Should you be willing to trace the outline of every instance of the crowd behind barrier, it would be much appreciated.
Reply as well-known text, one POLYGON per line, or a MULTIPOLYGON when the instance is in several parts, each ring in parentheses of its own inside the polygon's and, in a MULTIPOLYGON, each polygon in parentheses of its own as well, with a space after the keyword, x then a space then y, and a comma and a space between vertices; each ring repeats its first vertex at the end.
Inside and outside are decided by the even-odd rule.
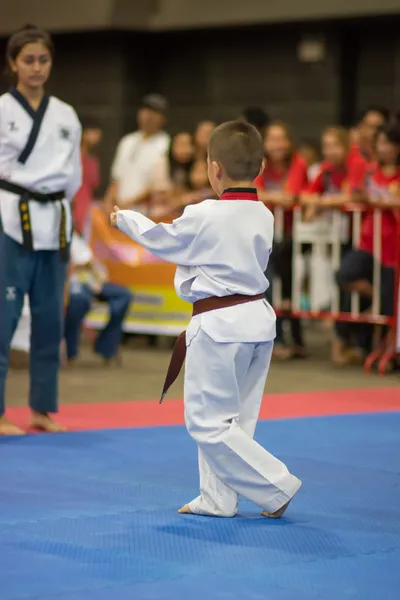
MULTIPOLYGON (((303 336, 304 320, 323 319, 331 326, 328 341, 332 343, 332 360, 336 365, 363 364, 368 371, 376 364, 382 373, 395 367, 400 348, 399 307, 400 231, 400 123, 383 108, 370 106, 350 129, 330 125, 323 131, 319 142, 295 143, 287 123, 272 121, 261 108, 246 109, 238 118, 251 122, 263 135, 265 151, 265 170, 254 182, 261 200, 275 213, 275 243, 266 275, 271 284, 266 294, 277 313, 277 336, 274 354, 279 361, 309 356, 303 336)), ((115 153, 109 185, 103 198, 99 197, 100 175, 96 153, 102 137, 101 124, 93 120, 83 121, 82 149, 83 183, 74 201, 75 243, 67 289, 66 324, 71 327, 71 305, 74 304, 74 352, 66 357, 73 361, 83 325, 104 331, 100 335, 112 340, 112 344, 95 342, 95 350, 106 360, 116 359, 122 332, 176 336, 184 328, 190 316, 190 307, 175 295, 173 284, 174 267, 157 259, 108 225, 108 217, 114 205, 139 210, 154 220, 171 220, 181 214, 186 206, 214 197, 207 178, 207 143, 216 124, 210 121, 200 122, 194 132, 182 131, 171 137, 165 132, 168 110, 167 100, 153 93, 144 98, 138 113, 138 129, 122 139, 115 153), (115 293, 119 300, 119 310, 115 314, 115 293), (113 301, 105 292, 113 287, 113 301), (81 294, 80 304, 74 297, 81 294)))

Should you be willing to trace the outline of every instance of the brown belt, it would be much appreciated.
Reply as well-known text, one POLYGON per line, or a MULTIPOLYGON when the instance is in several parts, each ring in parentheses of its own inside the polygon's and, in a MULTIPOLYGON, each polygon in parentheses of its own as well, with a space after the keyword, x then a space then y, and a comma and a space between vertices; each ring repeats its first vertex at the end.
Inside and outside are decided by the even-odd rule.
MULTIPOLYGON (((218 309, 225 308, 250 302, 264 299, 264 294, 260 294, 253 296, 237 294, 231 296, 221 297, 210 297, 199 300, 193 304, 193 309, 192 316, 194 317, 200 314, 218 309)), ((176 380, 184 363, 186 355, 186 330, 179 335, 175 344, 170 361, 163 388, 160 403, 161 404, 165 397, 170 387, 176 380)))

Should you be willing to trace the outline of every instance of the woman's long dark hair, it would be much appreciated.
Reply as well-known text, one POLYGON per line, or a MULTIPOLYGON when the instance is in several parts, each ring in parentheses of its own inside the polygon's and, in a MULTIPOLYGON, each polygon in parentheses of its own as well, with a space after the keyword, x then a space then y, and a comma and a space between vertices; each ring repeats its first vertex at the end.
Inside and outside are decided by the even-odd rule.
POLYGON ((190 189, 192 188, 190 180, 190 173, 194 163, 194 157, 185 163, 182 163, 176 160, 173 153, 173 143, 175 138, 180 135, 189 135, 192 139, 192 135, 188 132, 182 131, 175 135, 171 141, 169 150, 167 155, 169 170, 170 179, 174 184, 179 178, 183 180, 180 182, 185 188, 190 189))
MULTIPOLYGON (((283 121, 277 120, 270 122, 266 128, 264 135, 264 140, 268 134, 268 131, 273 127, 277 127, 281 128, 284 132, 290 144, 290 150, 288 155, 285 161, 285 165, 286 165, 288 169, 291 165, 295 154, 295 147, 291 130, 289 126, 283 121)), ((267 153, 265 153, 265 157, 267 164, 271 162, 269 157, 267 153)))
POLYGON ((394 123, 387 123, 381 126, 378 130, 376 134, 375 143, 379 135, 384 135, 390 144, 391 143, 399 148, 396 165, 400 166, 400 122, 396 122, 394 123))

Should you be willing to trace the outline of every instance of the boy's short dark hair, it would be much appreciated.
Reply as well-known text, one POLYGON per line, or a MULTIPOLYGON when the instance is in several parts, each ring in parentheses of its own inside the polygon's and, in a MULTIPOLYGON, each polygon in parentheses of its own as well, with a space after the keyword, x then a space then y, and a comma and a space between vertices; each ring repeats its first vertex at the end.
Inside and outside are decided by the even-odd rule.
POLYGON ((256 128, 249 123, 238 121, 232 121, 224 123, 216 128, 211 136, 208 149, 209 160, 218 162, 223 168, 227 176, 234 181, 253 181, 259 174, 264 157, 264 150, 262 137, 256 128))

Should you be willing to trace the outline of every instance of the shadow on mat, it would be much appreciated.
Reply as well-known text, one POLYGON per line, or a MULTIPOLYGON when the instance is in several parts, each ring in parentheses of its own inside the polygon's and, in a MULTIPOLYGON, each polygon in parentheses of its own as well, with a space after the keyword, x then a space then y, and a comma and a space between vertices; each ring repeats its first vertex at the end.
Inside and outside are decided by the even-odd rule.
POLYGON ((278 521, 269 520, 262 517, 244 518, 239 516, 233 519, 224 519, 208 517, 188 516, 182 518, 182 524, 165 526, 156 528, 161 533, 219 545, 236 546, 278 551, 293 555, 301 555, 305 561, 347 555, 349 551, 340 538, 331 532, 329 532, 305 525, 305 521, 285 519, 278 521))

